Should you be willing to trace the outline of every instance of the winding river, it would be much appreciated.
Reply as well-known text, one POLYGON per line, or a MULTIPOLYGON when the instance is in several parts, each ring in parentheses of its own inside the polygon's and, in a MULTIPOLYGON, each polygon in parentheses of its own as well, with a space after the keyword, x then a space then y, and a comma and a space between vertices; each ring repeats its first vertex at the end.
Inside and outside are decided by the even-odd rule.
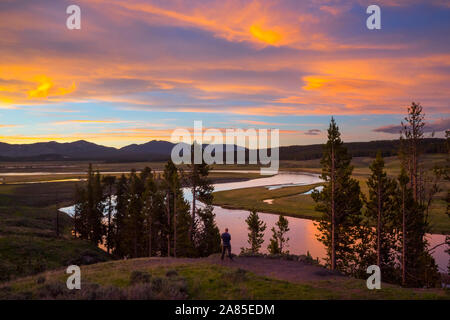
MULTIPOLYGON (((308 252, 315 258, 323 259, 326 254, 324 246, 316 239, 317 229, 312 220, 290 217, 286 217, 289 222, 289 226, 290 230, 287 235, 289 238, 289 245, 287 249, 293 254, 305 254, 308 252)), ((322 182, 318 175, 301 173, 280 173, 270 177, 254 179, 240 182, 222 183, 214 185, 216 191, 221 191, 253 187, 264 186, 273 189, 290 186, 303 185, 307 185, 322 182)), ((221 207, 215 206, 213 211, 216 215, 216 222, 221 232, 227 227, 232 237, 232 252, 238 255, 241 247, 248 247, 247 238, 248 229, 245 220, 248 216, 249 212, 245 210, 226 209, 221 207)), ((260 218, 266 223, 267 227, 262 248, 262 252, 267 252, 267 246, 268 246, 272 228, 278 220, 278 215, 274 214, 259 213, 260 218)), ((441 272, 446 272, 449 259, 448 255, 445 251, 446 246, 440 246, 432 253, 441 272)), ((433 234, 428 234, 427 237, 431 248, 445 241, 445 235, 433 234)), ((191 200, 192 196, 189 189, 184 189, 184 194, 186 199, 191 200)), ((73 213, 73 207, 69 207, 60 209, 69 214, 73 213)), ((254 171, 242 171, 242 173, 252 172, 254 171)), ((245 190, 241 196, 245 197, 245 190)))

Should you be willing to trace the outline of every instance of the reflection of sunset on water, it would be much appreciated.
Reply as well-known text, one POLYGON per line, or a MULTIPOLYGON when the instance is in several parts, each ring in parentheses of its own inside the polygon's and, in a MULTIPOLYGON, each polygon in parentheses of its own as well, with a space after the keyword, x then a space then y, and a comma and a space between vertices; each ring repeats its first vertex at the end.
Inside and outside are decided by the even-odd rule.
MULTIPOLYGON (((289 239, 287 250, 292 254, 306 254, 308 251, 314 257, 324 258, 326 253, 322 244, 317 240, 315 236, 318 232, 313 221, 306 219, 302 219, 290 217, 286 217, 289 222, 290 231, 286 234, 289 239)), ((216 222, 222 233, 225 228, 229 228, 232 238, 232 253, 239 254, 241 247, 248 247, 248 232, 245 220, 248 216, 249 212, 245 210, 235 210, 222 208, 217 206, 213 208, 216 215, 216 222)), ((317 175, 307 174, 280 173, 276 176, 251 180, 247 181, 221 184, 215 185, 215 190, 219 191, 260 186, 278 186, 301 185, 313 184, 321 181, 317 175)), ((275 226, 279 216, 275 214, 259 213, 261 220, 265 222, 267 226, 264 236, 264 242, 260 251, 267 254, 267 249, 272 233, 271 229, 275 226)), ((187 193, 186 198, 191 199, 187 193)))
MULTIPOLYGON (((317 241, 314 235, 318 232, 311 220, 288 217, 286 217, 289 222, 290 231, 286 234, 289 238, 288 249, 291 254, 306 254, 308 250, 312 256, 322 258, 325 256, 325 251, 321 243, 317 241)), ((216 222, 222 233, 225 228, 229 228, 232 238, 232 253, 239 254, 241 247, 248 247, 247 225, 245 221, 250 212, 243 210, 231 210, 218 207, 214 207, 214 211, 216 214, 216 222)), ((272 234, 272 228, 278 220, 278 215, 274 214, 259 213, 261 220, 265 222, 267 226, 264 236, 264 242, 261 249, 261 253, 267 253, 267 247, 272 234)))

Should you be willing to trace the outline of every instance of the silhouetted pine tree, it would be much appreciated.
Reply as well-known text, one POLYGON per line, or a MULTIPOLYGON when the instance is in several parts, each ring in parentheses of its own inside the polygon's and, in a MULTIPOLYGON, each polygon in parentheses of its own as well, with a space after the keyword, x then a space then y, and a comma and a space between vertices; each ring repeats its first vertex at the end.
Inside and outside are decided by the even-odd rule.
POLYGON ((437 267, 433 258, 429 253, 427 248, 428 244, 425 238, 425 234, 429 231, 428 210, 434 195, 438 190, 437 184, 430 186, 425 175, 421 169, 420 157, 422 144, 424 137, 425 117, 422 106, 413 102, 408 109, 408 114, 402 123, 401 137, 402 145, 401 153, 402 167, 404 171, 399 179, 400 183, 401 193, 404 197, 401 199, 402 217, 402 248, 402 284, 406 286, 435 286, 438 276, 437 267), (409 177, 404 177, 406 171, 409 177), (407 180, 408 185, 404 185, 407 180), (412 200, 409 198, 411 193, 412 200))
MULTIPOLYGON (((192 194, 191 215, 191 222, 189 230, 189 236, 191 241, 195 242, 195 235, 198 223, 197 217, 197 213, 199 206, 198 201, 203 201, 199 198, 203 197, 207 197, 211 192, 211 185, 208 179, 209 169, 207 164, 202 160, 202 164, 196 164, 194 157, 194 150, 200 147, 194 142, 191 148, 192 152, 191 162, 192 164, 188 166, 189 171, 185 174, 185 178, 186 184, 190 189, 192 194)), ((203 199, 204 202, 207 199, 203 199)))
POLYGON ((129 200, 129 194, 128 190, 129 188, 128 181, 125 175, 123 173, 116 183, 116 199, 115 214, 113 218, 113 252, 116 256, 121 257, 125 257, 128 251, 127 246, 128 248, 127 238, 126 236, 127 230, 126 226, 128 221, 127 216, 127 208, 129 200))
POLYGON ((152 256, 157 254, 160 250, 162 243, 161 221, 165 216, 165 206, 164 202, 165 196, 160 187, 160 181, 156 180, 151 170, 146 168, 146 169, 141 176, 145 179, 145 187, 144 192, 142 195, 143 206, 142 208, 145 221, 145 235, 146 243, 143 247, 147 247, 145 256, 152 256))
POLYGON ((195 250, 189 236, 189 232, 191 224, 191 216, 189 211, 190 207, 188 202, 184 198, 183 191, 181 185, 181 175, 178 169, 170 159, 164 168, 163 179, 164 198, 165 204, 166 221, 170 221, 167 217, 168 212, 170 215, 171 226, 167 228, 167 232, 170 232, 172 243, 173 256, 193 256, 195 250))
POLYGON ((87 202, 86 189, 83 187, 77 184, 75 188, 75 194, 74 199, 75 203, 74 210, 74 233, 75 237, 79 237, 82 239, 88 239, 88 234, 87 227, 88 229, 87 216, 87 202))
POLYGON ((113 242, 112 238, 113 236, 112 227, 113 209, 114 211, 113 198, 114 194, 113 189, 115 184, 116 178, 115 176, 103 176, 102 181, 103 185, 106 192, 106 204, 107 202, 106 209, 107 218, 106 235, 106 240, 107 252, 110 253, 113 246, 113 242))
POLYGON ((379 151, 376 158, 370 166, 371 174, 367 181, 369 192, 368 198, 365 202, 366 206, 365 216, 368 218, 370 228, 375 233, 372 237, 375 241, 372 248, 374 252, 373 261, 367 261, 366 265, 361 267, 366 268, 370 265, 375 264, 379 266, 383 275, 383 281, 397 282, 399 278, 397 264, 398 258, 397 254, 400 229, 400 221, 398 213, 398 204, 396 201, 397 190, 397 185, 396 181, 388 177, 384 167, 384 161, 379 151))
POLYGON ((400 209, 402 225, 401 240, 402 246, 401 250, 402 266, 402 283, 404 286, 417 287, 429 286, 434 287, 438 281, 439 277, 436 264, 427 250, 427 243, 424 238, 426 227, 425 221, 423 215, 423 209, 414 199, 413 191, 409 186, 409 179, 405 170, 403 169, 398 179, 399 183, 399 190, 397 198, 398 206, 400 209))
POLYGON ((242 253, 248 252, 254 254, 259 253, 259 249, 260 249, 264 241, 264 232, 267 226, 259 217, 256 211, 254 209, 249 215, 246 220, 245 220, 248 226, 249 233, 248 234, 248 242, 251 248, 241 248, 242 253))
POLYGON ((100 180, 100 175, 98 172, 94 174, 92 169, 92 165, 90 163, 87 175, 87 183, 85 188, 83 187, 77 186, 76 191, 76 199, 77 203, 75 207, 75 217, 74 228, 76 233, 80 238, 89 240, 95 244, 99 244, 103 243, 103 238, 105 234, 105 230, 102 219, 103 219, 104 204, 103 189, 100 180))
POLYGON ((104 241, 104 237, 106 233, 106 229, 103 222, 105 208, 103 191, 103 187, 101 183, 101 176, 98 170, 93 176, 93 185, 92 189, 93 195, 93 199, 91 215, 89 219, 91 228, 91 236, 90 240, 97 244, 102 244, 104 241))
POLYGON ((352 273, 359 258, 355 256, 355 250, 360 233, 361 214, 362 202, 360 198, 360 190, 359 183, 355 179, 351 178, 353 167, 350 165, 351 157, 347 152, 340 137, 339 129, 335 121, 332 117, 328 131, 328 140, 324 147, 324 153, 321 161, 322 167, 322 171, 321 178, 328 182, 324 187, 322 192, 314 191, 312 194, 313 199, 317 202, 316 209, 324 214, 318 224, 318 228, 321 234, 317 237, 326 246, 328 255, 327 262, 331 270, 337 269, 344 272, 352 273))
POLYGON ((192 146, 192 164, 188 166, 190 171, 186 172, 185 179, 187 185, 190 189, 192 194, 192 211, 189 232, 189 236, 198 256, 206 256, 216 252, 220 251, 220 234, 215 222, 215 217, 212 205, 214 188, 208 178, 209 172, 209 166, 202 160, 202 164, 196 164, 194 160, 194 149, 200 147, 195 142, 192 146))
POLYGON ((213 212, 213 206, 210 204, 205 204, 205 206, 198 211, 198 213, 200 220, 200 224, 196 235, 197 251, 199 256, 208 256, 214 253, 220 252, 221 248, 221 242, 220 233, 218 228, 215 222, 215 215, 213 212))
POLYGON ((286 233, 290 230, 288 225, 288 220, 281 215, 280 215, 277 223, 276 224, 277 229, 274 227, 271 229, 273 234, 269 244, 268 249, 269 253, 274 254, 280 254, 289 253, 289 251, 285 250, 290 237, 286 237, 286 233))
MULTIPOLYGON (((444 179, 448 184, 450 181, 450 130, 446 130, 446 141, 447 153, 446 164, 444 170, 444 179)), ((447 203, 446 212, 447 215, 450 219, 450 189, 447 190, 446 203, 447 203)), ((449 256, 450 254, 450 235, 447 235, 446 238, 447 249, 446 251, 449 256)), ((450 276, 450 260, 449 258, 448 267, 448 273, 450 276)))
POLYGON ((205 162, 198 166, 197 170, 200 179, 198 179, 199 183, 197 186, 198 195, 198 199, 202 204, 201 208, 198 208, 199 223, 196 231, 195 240, 197 251, 199 256, 208 256, 214 253, 220 252, 221 245, 220 234, 219 230, 215 222, 215 215, 213 211, 213 194, 214 188, 208 177, 209 173, 209 167, 205 162))
POLYGON ((129 190, 129 201, 126 212, 128 220, 127 237, 131 241, 132 245, 128 253, 129 253, 131 257, 138 257, 143 256, 143 251, 142 253, 144 238, 144 216, 142 208, 143 204, 142 197, 142 193, 143 187, 141 179, 137 175, 135 171, 132 171, 130 175, 129 190))

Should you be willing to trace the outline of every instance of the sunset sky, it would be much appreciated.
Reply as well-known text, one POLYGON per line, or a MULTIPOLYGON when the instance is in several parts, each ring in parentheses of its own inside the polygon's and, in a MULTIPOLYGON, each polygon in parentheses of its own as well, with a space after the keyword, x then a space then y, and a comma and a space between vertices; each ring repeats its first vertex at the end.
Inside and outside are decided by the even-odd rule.
POLYGON ((280 128, 281 145, 323 143, 331 115, 336 116, 345 141, 361 141, 397 138, 399 125, 408 104, 419 101, 424 107, 430 131, 435 130, 440 137, 450 126, 450 0, 413 1, 409 0, 355 1, 311 0, 246 1, 224 0, 131 0, 127 1, 95 0, 0 0, 0 142, 29 143, 47 141, 69 142, 82 139, 101 144, 115 147, 157 139, 169 140, 173 128, 192 128, 194 120, 202 120, 205 128, 280 128), (366 25, 366 7, 377 3, 381 8, 382 30, 367 30, 366 25), (81 7, 81 30, 67 30, 66 25, 66 7, 75 3, 81 7))

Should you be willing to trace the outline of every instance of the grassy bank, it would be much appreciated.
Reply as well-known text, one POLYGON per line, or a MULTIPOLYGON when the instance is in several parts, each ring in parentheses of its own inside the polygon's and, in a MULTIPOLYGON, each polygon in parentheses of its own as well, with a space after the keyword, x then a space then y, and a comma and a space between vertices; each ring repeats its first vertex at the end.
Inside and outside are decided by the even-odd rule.
POLYGON ((5 281, 16 277, 33 274, 67 265, 75 262, 84 263, 104 261, 109 258, 104 252, 88 242, 72 238, 70 234, 72 223, 71 218, 61 212, 59 216, 60 236, 56 238, 56 203, 64 204, 70 202, 73 196, 74 185, 70 183, 54 183, 50 184, 28 185, 0 185, 0 281, 5 281))
POLYGON ((265 187, 257 187, 216 192, 214 194, 214 204, 227 208, 236 209, 256 210, 260 212, 283 214, 288 216, 311 219, 318 219, 322 214, 314 210, 315 204, 310 195, 302 195, 306 192, 322 184, 313 184, 315 185, 287 187, 273 190, 269 190, 265 187), (273 199, 272 205, 263 201, 268 199, 273 199), (242 197, 242 193, 247 196, 242 197))
MULTIPOLYGON (((76 174, 60 172, 59 174, 49 172, 44 174, 30 175, 14 175, 2 176, 0 172, 0 177, 3 179, 1 184, 11 185, 34 184, 50 182, 55 183, 61 183, 66 182, 73 183, 87 179, 87 174, 76 174)), ((264 177, 268 177, 260 175, 259 172, 240 173, 242 172, 210 172, 209 177, 213 183, 220 183, 242 181, 264 177)), ((104 175, 114 176, 118 178, 123 174, 119 172, 117 173, 109 172, 104 175)), ((128 172, 124 174, 128 176, 130 170, 129 168, 124 172, 128 172)), ((81 170, 86 171, 86 167, 81 170)))
POLYGON ((344 277, 334 281, 326 280, 320 281, 290 282, 260 275, 241 269, 220 265, 206 260, 184 259, 170 259, 166 262, 162 259, 143 259, 137 259, 106 262, 82 267, 82 289, 77 292, 66 290, 65 283, 67 276, 62 269, 20 279, 0 285, 0 299, 40 299, 44 298, 73 299, 181 299, 254 299, 258 300, 271 299, 388 299, 450 299, 449 293, 443 290, 435 289, 406 289, 391 285, 383 284, 381 290, 368 290, 365 281, 344 277))

